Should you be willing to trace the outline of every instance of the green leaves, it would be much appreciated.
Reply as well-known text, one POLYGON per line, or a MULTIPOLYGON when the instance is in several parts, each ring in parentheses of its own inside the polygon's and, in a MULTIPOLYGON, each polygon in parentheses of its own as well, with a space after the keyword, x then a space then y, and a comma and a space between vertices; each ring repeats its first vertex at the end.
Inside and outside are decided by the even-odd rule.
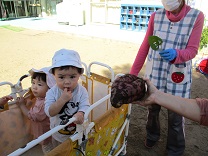
POLYGON ((208 45, 208 27, 204 27, 202 31, 200 42, 200 45, 199 50, 200 50, 204 49, 202 48, 208 45))
POLYGON ((162 39, 157 36, 149 36, 148 41, 148 42, 150 46, 153 50, 158 50, 160 45, 163 43, 162 39))

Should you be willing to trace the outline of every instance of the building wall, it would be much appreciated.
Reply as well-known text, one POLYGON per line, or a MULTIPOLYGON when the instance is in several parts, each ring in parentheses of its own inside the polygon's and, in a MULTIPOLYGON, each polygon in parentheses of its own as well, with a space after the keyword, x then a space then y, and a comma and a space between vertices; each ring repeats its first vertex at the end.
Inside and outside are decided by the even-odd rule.
MULTIPOLYGON (((156 4, 160 4, 161 6, 161 0, 39 0, 40 3, 41 1, 41 10, 39 6, 37 9, 38 16, 44 16, 42 17, 51 16, 57 16, 56 5, 62 2, 80 3, 83 11, 84 17, 84 23, 86 24, 91 23, 112 24, 119 24, 120 22, 120 5, 123 4, 149 4, 153 5, 156 4), (42 8, 42 13, 41 11, 42 8)), ((21 1, 22 4, 25 3, 29 4, 29 1, 31 4, 34 0, 19 0, 20 1, 15 0, 4 0, 8 7, 8 8, 12 8, 9 10, 9 15, 12 17, 20 17, 28 16, 30 15, 29 10, 24 10, 24 5, 23 5, 16 10, 16 14, 14 10, 10 10, 15 7, 13 6, 15 1, 18 6, 18 2, 21 1)), ((208 3, 208 0, 186 0, 186 3, 202 11, 205 15, 206 20, 208 20, 208 11, 207 7, 208 3)), ((208 22, 206 22, 207 24, 208 26, 208 22)))
POLYGON ((207 27, 208 25, 208 9, 207 8, 208 4, 208 0, 195 0, 195 6, 194 7, 200 10, 204 13, 205 17, 205 23, 207 27))

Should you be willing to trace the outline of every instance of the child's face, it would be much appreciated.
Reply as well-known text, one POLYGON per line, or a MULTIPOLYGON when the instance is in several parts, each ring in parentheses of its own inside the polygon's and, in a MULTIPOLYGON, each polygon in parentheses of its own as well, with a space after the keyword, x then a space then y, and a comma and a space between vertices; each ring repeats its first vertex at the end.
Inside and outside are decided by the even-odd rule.
POLYGON ((40 79, 39 81, 39 78, 36 78, 32 80, 32 84, 31 89, 35 97, 44 98, 45 98, 46 94, 47 90, 48 92, 48 87, 46 83, 47 82, 45 82, 40 79))
POLYGON ((80 75, 78 72, 79 71, 75 68, 71 68, 60 70, 60 68, 56 68, 54 71, 54 74, 57 85, 60 89, 65 90, 63 89, 67 88, 67 90, 73 92, 73 91, 75 88, 77 86, 80 75))

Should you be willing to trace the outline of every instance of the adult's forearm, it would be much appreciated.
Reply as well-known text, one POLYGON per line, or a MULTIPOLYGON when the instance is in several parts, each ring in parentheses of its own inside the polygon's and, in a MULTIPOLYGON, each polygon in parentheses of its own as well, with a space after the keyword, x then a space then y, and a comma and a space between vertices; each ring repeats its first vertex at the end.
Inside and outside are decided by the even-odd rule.
POLYGON ((155 102, 160 105, 178 114, 194 121, 200 122, 200 109, 195 99, 188 99, 176 96, 158 91, 155 97, 155 102))

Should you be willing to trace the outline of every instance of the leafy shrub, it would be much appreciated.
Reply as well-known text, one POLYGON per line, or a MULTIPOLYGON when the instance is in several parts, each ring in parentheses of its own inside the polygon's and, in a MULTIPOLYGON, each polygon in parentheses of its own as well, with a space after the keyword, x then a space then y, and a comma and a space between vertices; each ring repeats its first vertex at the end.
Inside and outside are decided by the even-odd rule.
POLYGON ((200 45, 199 49, 200 51, 203 47, 208 45, 208 27, 204 27, 202 31, 202 33, 200 41, 200 45))

